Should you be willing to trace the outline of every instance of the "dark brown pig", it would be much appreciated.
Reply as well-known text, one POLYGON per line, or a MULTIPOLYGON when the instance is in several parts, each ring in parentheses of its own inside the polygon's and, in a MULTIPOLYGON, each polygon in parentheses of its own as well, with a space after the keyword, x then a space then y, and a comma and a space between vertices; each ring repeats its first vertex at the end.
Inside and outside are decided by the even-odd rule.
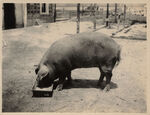
POLYGON ((47 79, 46 81, 51 84, 54 80, 58 78, 59 79, 59 83, 57 87, 57 90, 62 90, 66 76, 71 83, 71 71, 77 68, 83 68, 98 67, 101 73, 101 75, 97 84, 101 86, 102 81, 103 83, 104 76, 106 76, 106 86, 104 90, 109 91, 110 87, 110 83, 112 75, 112 71, 116 63, 118 64, 120 60, 120 55, 121 49, 119 45, 111 38, 105 35, 105 34, 94 32, 86 32, 63 38, 53 43, 49 49, 47 51, 41 60, 39 64, 37 69, 35 70, 39 80, 40 81, 43 79, 47 79))

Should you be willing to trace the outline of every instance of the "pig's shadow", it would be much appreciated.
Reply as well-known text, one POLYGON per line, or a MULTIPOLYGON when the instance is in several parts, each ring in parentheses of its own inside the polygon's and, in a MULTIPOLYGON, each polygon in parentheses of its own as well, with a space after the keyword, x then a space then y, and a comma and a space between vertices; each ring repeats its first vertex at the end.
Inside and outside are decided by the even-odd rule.
MULTIPOLYGON (((73 79, 71 84, 69 84, 67 80, 64 84, 63 90, 64 89, 79 88, 100 88, 100 86, 97 86, 98 80, 94 80, 82 79, 73 79)), ((112 82, 110 82, 111 89, 114 89, 118 87, 118 85, 116 83, 112 82)), ((101 89, 102 88, 103 89, 106 85, 106 81, 103 81, 101 89)), ((54 85, 54 89, 57 87, 58 83, 59 82, 55 82, 54 85)))

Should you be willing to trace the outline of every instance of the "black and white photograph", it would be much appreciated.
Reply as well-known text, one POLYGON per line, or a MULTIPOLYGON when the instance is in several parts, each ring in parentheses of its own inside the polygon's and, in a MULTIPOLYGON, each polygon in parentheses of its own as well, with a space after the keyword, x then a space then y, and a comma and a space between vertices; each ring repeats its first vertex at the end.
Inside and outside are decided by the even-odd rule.
POLYGON ((148 50, 147 41, 148 43, 147 31, 148 3, 101 3, 89 2, 85 3, 81 2, 73 3, 62 3, 44 2, 40 2, 24 2, 20 3, 16 2, 9 3, 5 2, 1 2, 2 38, 2 112, 41 112, 64 113, 147 113, 147 96, 147 86, 148 75, 147 67, 148 61, 147 54, 148 50))

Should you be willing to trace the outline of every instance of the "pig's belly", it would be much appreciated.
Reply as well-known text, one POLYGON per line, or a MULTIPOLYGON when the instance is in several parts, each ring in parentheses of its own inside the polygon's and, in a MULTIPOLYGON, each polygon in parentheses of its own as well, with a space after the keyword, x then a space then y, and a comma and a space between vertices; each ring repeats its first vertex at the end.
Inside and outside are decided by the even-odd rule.
POLYGON ((72 62, 72 65, 73 69, 80 68, 88 68, 93 67, 97 67, 100 65, 97 63, 97 59, 95 58, 76 58, 78 59, 74 59, 72 62))

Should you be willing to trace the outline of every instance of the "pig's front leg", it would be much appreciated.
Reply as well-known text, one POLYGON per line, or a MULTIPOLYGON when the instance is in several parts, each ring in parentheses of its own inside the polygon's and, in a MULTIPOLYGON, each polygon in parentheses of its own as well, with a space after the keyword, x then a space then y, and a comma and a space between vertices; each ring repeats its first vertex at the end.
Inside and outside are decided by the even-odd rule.
POLYGON ((69 83, 71 85, 72 84, 71 71, 67 74, 68 81, 68 85, 69 83))
POLYGON ((63 76, 59 77, 59 80, 58 85, 56 89, 57 91, 61 91, 63 88, 64 83, 65 81, 65 77, 61 77, 63 76))

